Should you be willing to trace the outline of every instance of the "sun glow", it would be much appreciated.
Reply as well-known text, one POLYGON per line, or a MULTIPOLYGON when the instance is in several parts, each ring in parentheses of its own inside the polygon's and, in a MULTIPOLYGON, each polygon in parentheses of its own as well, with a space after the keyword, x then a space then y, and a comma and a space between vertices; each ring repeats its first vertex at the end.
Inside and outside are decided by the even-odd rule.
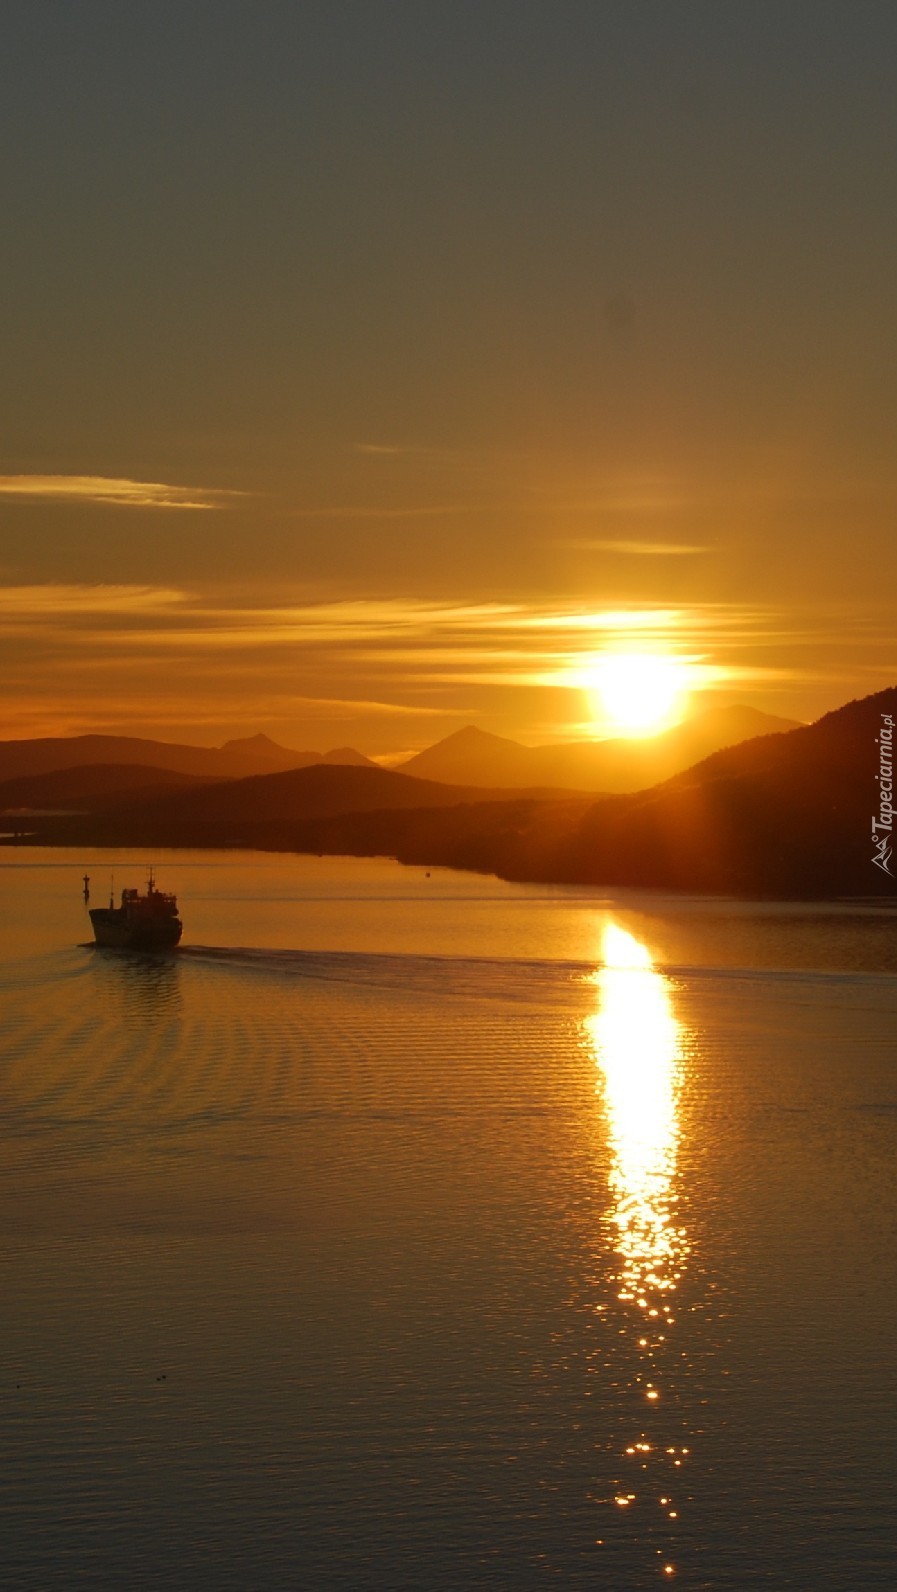
POLYGON ((620 734, 636 737, 653 734, 675 723, 681 717, 690 680, 688 666, 678 659, 661 653, 619 651, 607 653, 595 659, 586 674, 586 688, 595 722, 620 734))

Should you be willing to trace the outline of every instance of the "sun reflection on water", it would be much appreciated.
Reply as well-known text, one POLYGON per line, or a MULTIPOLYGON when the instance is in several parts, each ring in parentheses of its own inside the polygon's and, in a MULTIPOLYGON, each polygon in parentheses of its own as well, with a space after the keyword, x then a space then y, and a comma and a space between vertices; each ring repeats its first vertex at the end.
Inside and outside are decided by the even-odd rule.
MULTIPOLYGON (((668 1442, 672 1432, 662 1428, 674 1415, 665 1416, 664 1397, 672 1392, 664 1368, 672 1361, 669 1338, 675 1323, 675 1295, 684 1272, 689 1250, 688 1237, 678 1217, 677 1168, 681 1132, 680 1107, 686 1036, 675 1012, 670 981, 655 969, 647 947, 612 921, 603 930, 601 964, 592 977, 598 991, 597 1010, 585 1019, 587 1040, 599 1075, 597 1085, 607 1116, 611 1155, 608 1183, 612 1202, 609 1215, 616 1261, 609 1276, 625 1336, 634 1350, 624 1381, 641 1405, 638 1431, 626 1443, 620 1458, 657 1481, 680 1468, 688 1449, 668 1442)), ((620 1475, 614 1505, 625 1511, 640 1500, 620 1475)), ((678 1521, 677 1499, 664 1490, 658 1502, 665 1522, 678 1521)), ((666 1560, 661 1567, 665 1576, 675 1575, 675 1565, 666 1560)), ((665 1557, 649 1527, 655 1555, 665 1557)))
POLYGON ((673 1188, 679 1138, 678 1097, 681 1084, 683 1033, 673 1009, 666 979, 654 970, 648 949, 624 929, 608 922, 603 933, 602 964, 593 977, 599 989, 599 1009, 585 1021, 600 1073, 609 1121, 613 1160, 609 1181, 614 1200, 613 1221, 617 1230, 616 1247, 620 1262, 620 1300, 635 1303, 646 1321, 672 1320, 672 1299, 688 1251, 686 1236, 675 1220, 676 1195, 673 1188))

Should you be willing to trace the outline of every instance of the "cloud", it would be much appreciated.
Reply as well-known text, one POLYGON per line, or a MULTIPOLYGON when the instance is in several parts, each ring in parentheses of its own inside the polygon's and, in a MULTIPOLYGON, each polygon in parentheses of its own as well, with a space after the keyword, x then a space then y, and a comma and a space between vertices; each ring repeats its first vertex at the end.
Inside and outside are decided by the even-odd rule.
POLYGON ((430 444, 358 442, 354 446, 354 451, 363 455, 385 457, 415 457, 429 459, 456 459, 462 457, 481 457, 481 454, 468 449, 460 449, 430 444))
POLYGON ((594 609, 571 604, 536 604, 524 602, 443 602, 407 597, 238 604, 162 586, 49 584, 0 587, 0 626, 11 630, 55 621, 53 631, 62 645, 81 645, 94 653, 117 645, 131 653, 136 647, 170 655, 172 651, 205 652, 209 658, 238 650, 249 652, 282 648, 308 662, 314 657, 341 662, 378 659, 395 666, 405 657, 413 667, 439 663, 503 661, 513 666, 528 658, 535 666, 624 643, 705 650, 709 645, 782 642, 783 631, 774 613, 722 603, 679 608, 647 606, 594 609))
POLYGON ((421 450, 409 445, 401 445, 366 443, 359 443, 354 446, 357 452, 368 455, 381 456, 399 456, 417 452, 421 450))
MULTIPOLYGON (((66 698, 38 678, 29 680, 17 699, 4 708, 4 735, 9 738, 76 735, 88 733, 139 734, 161 739, 199 739, 208 743, 237 733, 254 733, 262 726, 279 735, 283 722, 357 725, 357 721, 373 717, 387 735, 393 733, 392 722, 409 728, 395 733, 410 734, 418 719, 433 721, 434 708, 347 697, 324 698, 279 692, 256 695, 230 691, 201 699, 175 681, 142 696, 127 681, 119 692, 92 689, 89 682, 66 698)), ((470 706, 438 706, 439 718, 469 719, 476 710, 470 706)), ((405 747, 404 755, 415 749, 405 747)), ((333 735, 332 727, 323 734, 333 735)))
MULTIPOLYGON (((380 716, 404 716, 433 718, 433 708, 429 706, 421 707, 406 703, 386 702, 376 699, 358 699, 342 697, 332 697, 290 696, 283 699, 279 706, 288 706, 291 710, 308 717, 333 717, 354 718, 368 714, 380 716)), ((467 715, 470 710, 466 707, 441 707, 439 711, 454 717, 467 715)))
POLYGON ((583 538, 565 541, 563 545, 572 549, 587 551, 601 551, 634 556, 688 556, 701 554, 710 551, 706 546, 697 544, 680 544, 630 539, 612 540, 583 538))
POLYGON ((349 506, 342 507, 332 506, 294 510, 292 517, 310 519, 394 519, 459 515, 463 513, 480 512, 479 506, 462 504, 446 505, 441 504, 432 506, 407 507, 349 506))
POLYGON ((119 615, 151 614, 163 612, 187 600, 185 593, 172 589, 139 585, 83 585, 49 584, 0 587, 0 616, 5 619, 24 620, 35 617, 100 614, 119 615))
MULTIPOLYGON (((819 675, 816 656, 806 657, 806 635, 816 637, 822 616, 731 604, 606 606, 565 601, 439 601, 409 596, 318 601, 282 590, 239 601, 230 590, 182 591, 162 586, 48 584, 0 588, 0 664, 5 690, 6 731, 64 733, 106 724, 169 733, 175 725, 283 725, 311 720, 378 723, 386 736, 401 722, 426 736, 430 726, 478 716, 484 692, 576 692, 599 655, 608 650, 658 650, 676 657, 699 686, 772 690, 819 675)), ((858 614, 846 633, 866 636, 870 618, 858 614)), ((832 614, 831 635, 842 636, 832 614)))
POLYGON ((220 489, 189 487, 87 475, 0 475, 0 495, 24 501, 37 499, 45 501, 70 502, 84 502, 122 506, 195 509, 207 510, 223 507, 227 500, 242 494, 220 489))
POLYGON ((353 452, 372 458, 417 460, 427 464, 450 465, 455 469, 473 465, 479 470, 491 470, 502 461, 505 456, 492 450, 467 448, 428 444, 360 442, 353 444, 353 452))

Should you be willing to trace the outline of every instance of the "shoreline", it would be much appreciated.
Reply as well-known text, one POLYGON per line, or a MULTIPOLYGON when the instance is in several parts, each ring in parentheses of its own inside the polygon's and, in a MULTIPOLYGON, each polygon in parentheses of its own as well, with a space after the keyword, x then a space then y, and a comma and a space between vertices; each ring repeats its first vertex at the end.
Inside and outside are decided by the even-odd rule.
POLYGON ((444 868, 455 873, 468 872, 514 884, 544 885, 560 888, 592 888, 609 891, 620 890, 649 894, 660 892, 679 899, 701 898, 781 905, 791 903, 797 906, 826 905, 870 911, 897 912, 897 894, 850 892, 803 892, 713 888, 697 883, 674 884, 663 880, 590 879, 514 873, 464 860, 450 861, 437 856, 401 856, 397 851, 337 849, 266 843, 258 837, 175 840, 157 836, 149 840, 141 837, 48 836, 37 833, 15 836, 0 833, 0 849, 42 849, 55 850, 87 848, 106 850, 168 850, 178 852, 258 852, 269 855, 345 858, 349 860, 391 861, 408 868, 444 868))

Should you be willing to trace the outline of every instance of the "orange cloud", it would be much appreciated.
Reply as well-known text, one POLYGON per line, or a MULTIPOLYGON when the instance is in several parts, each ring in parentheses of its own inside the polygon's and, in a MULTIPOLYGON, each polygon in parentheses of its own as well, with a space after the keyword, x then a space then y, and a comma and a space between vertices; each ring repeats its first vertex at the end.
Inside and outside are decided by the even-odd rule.
POLYGON ((241 494, 220 489, 198 488, 89 475, 36 475, 0 475, 0 495, 23 500, 39 499, 45 501, 98 503, 119 506, 197 509, 207 510, 222 507, 228 499, 241 494))
MULTIPOLYGON (((480 714, 484 691, 523 694, 549 691, 553 701, 578 699, 598 655, 620 648, 661 651, 684 665, 697 689, 755 689, 768 692, 819 681, 819 614, 800 616, 734 604, 631 608, 565 603, 437 601, 407 597, 314 602, 280 592, 237 603, 227 591, 181 591, 163 586, 47 584, 0 588, 0 663, 5 685, 4 731, 63 733, 107 723, 150 726, 286 724, 308 720, 370 722, 389 736, 391 722, 415 727, 480 714)), ((831 634, 866 641, 869 615, 832 614, 831 634)))
POLYGON ((46 584, 0 587, 0 618, 23 620, 53 616, 88 614, 128 615, 159 613, 185 601, 187 595, 177 590, 139 585, 85 585, 50 583, 46 584))
POLYGON ((575 550, 590 551, 601 551, 634 556, 691 556, 708 552, 708 547, 696 544, 678 544, 652 541, 632 540, 609 540, 584 538, 565 541, 563 545, 575 550))

